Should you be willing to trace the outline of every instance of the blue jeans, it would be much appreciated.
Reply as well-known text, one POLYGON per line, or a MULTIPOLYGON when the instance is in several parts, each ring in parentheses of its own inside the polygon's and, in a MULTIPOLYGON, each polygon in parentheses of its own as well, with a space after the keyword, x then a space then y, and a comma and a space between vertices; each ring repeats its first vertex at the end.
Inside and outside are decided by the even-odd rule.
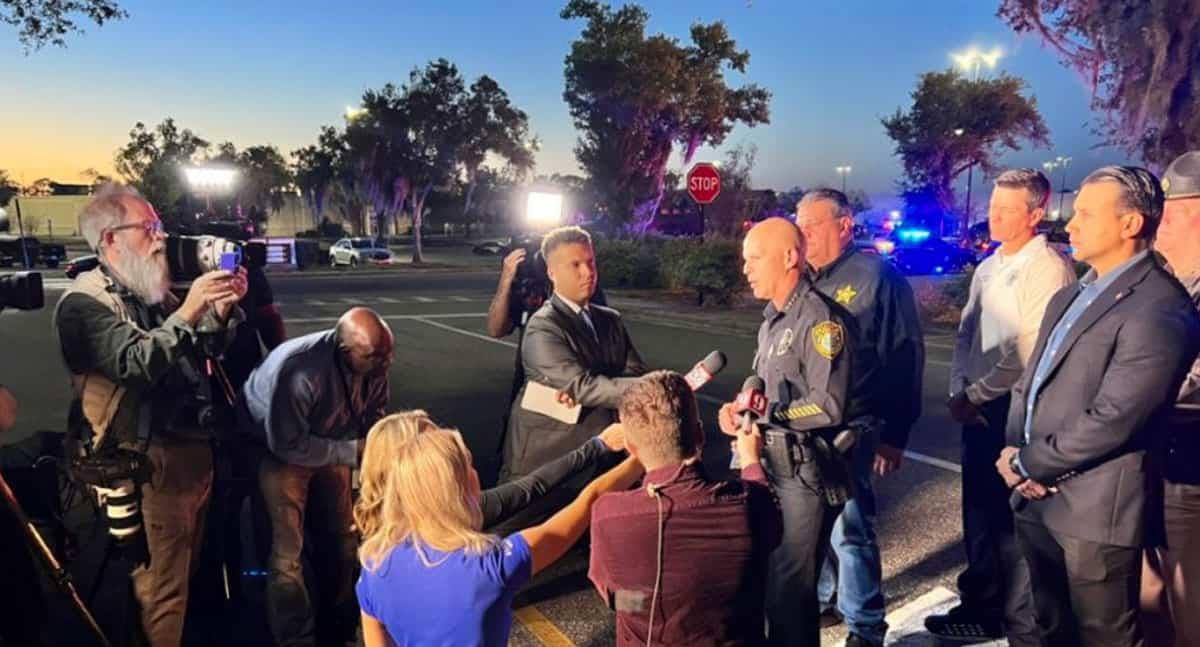
POLYGON ((835 590, 837 609, 845 619, 849 631, 877 645, 882 645, 888 626, 884 620, 886 611, 882 588, 881 556, 876 534, 876 503, 871 481, 878 429, 872 433, 864 434, 853 449, 853 473, 856 488, 853 499, 848 502, 834 524, 831 537, 831 551, 824 561, 818 585, 818 595, 823 610, 832 608, 835 590))

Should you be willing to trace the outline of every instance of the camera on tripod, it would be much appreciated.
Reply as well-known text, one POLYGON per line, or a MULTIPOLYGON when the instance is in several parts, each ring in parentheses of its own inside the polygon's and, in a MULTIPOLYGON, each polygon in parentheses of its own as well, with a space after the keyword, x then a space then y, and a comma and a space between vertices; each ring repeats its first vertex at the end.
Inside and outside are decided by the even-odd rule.
POLYGON ((44 293, 41 272, 18 272, 0 277, 0 310, 7 308, 15 308, 21 310, 34 310, 42 308, 44 304, 44 293))

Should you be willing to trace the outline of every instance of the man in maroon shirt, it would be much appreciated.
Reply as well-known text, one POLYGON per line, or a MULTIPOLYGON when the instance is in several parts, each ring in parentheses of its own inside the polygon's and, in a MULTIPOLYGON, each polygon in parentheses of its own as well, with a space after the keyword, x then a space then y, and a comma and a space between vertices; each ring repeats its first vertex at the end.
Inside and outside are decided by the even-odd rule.
POLYGON ((699 460, 704 440, 695 397, 681 374, 659 370, 641 378, 624 393, 619 409, 628 450, 647 468, 643 488, 601 496, 592 509, 590 578, 617 617, 617 644, 621 646, 646 645, 758 645, 764 643, 764 604, 767 557, 780 541, 782 520, 759 460, 763 439, 756 429, 739 432, 736 442, 743 480, 709 481, 699 460))

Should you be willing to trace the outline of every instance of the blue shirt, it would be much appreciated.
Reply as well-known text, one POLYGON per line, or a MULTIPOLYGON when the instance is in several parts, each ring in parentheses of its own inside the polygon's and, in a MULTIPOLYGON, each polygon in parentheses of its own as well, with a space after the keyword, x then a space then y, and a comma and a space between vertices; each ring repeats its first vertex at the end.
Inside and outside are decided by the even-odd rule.
MULTIPOLYGON (((1088 273, 1077 283, 1080 289, 1066 311, 1051 331, 1042 354, 1037 363, 1026 401, 1024 428, 1024 442, 1026 446, 1031 442, 1033 416, 1038 394, 1060 349, 1062 344, 1079 318, 1107 288, 1111 286, 1125 271, 1148 255, 1149 251, 1143 250, 1118 266, 1102 277, 1097 278, 1094 270, 1088 273)), ((1024 477, 1030 476, 1023 466, 1018 455, 1016 465, 1024 477)))
POLYGON ((251 373, 242 390, 248 420, 243 420, 250 433, 265 440, 272 453, 286 463, 310 467, 356 464, 358 439, 365 438, 367 431, 384 413, 388 402, 389 386, 386 378, 364 381, 356 386, 339 352, 335 330, 314 333, 286 341, 271 351, 265 360, 251 373))
POLYGON ((512 620, 512 601, 517 591, 530 579, 532 572, 532 552, 521 534, 513 534, 495 544, 491 549, 479 555, 468 554, 461 550, 445 553, 423 546, 424 554, 434 566, 425 566, 411 541, 396 546, 374 570, 363 568, 356 586, 357 597, 362 611, 382 623, 397 646, 502 647, 508 644, 512 620))

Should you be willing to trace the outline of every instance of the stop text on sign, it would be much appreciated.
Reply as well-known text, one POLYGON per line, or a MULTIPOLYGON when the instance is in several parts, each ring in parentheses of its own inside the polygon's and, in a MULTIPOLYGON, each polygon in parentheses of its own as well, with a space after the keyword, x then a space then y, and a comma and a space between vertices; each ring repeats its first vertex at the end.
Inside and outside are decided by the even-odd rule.
POLYGON ((687 188, 689 196, 698 204, 708 204, 712 202, 719 196, 721 189, 721 183, 719 171, 715 166, 709 163, 698 163, 689 170, 687 177, 687 188))

